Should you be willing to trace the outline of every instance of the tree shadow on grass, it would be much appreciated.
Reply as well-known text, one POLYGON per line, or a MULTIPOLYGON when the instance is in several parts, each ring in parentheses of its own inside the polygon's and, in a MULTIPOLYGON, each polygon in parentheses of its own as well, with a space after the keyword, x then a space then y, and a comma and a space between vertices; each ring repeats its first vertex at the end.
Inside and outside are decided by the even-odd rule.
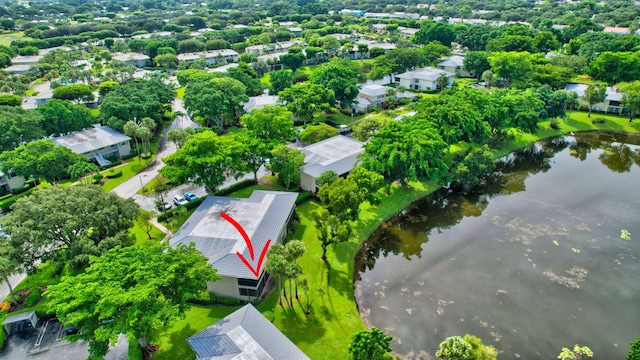
POLYGON ((170 346, 161 348, 152 356, 152 360, 164 360, 185 359, 183 360, 191 359, 195 359, 195 355, 194 353, 186 341, 187 338, 193 335, 197 332, 189 323, 188 325, 178 331, 171 333, 170 337, 170 346))
POLYGON ((304 315, 299 311, 294 311, 288 310, 284 312, 285 316, 279 320, 282 325, 281 329, 283 333, 295 343, 298 344, 302 343, 311 344, 318 342, 325 335, 326 331, 324 327, 317 317, 319 314, 312 313, 308 315, 304 315))
POLYGON ((340 271, 336 269, 331 268, 331 264, 327 263, 328 270, 327 275, 327 284, 331 287, 342 296, 348 296, 353 295, 353 285, 352 280, 349 275, 346 271, 340 271))

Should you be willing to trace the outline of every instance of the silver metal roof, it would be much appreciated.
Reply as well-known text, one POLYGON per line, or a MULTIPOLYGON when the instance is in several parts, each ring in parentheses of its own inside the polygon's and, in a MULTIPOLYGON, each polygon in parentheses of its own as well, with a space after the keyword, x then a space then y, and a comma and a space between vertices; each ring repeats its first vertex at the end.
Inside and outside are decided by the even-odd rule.
POLYGON ((78 154, 83 154, 123 142, 130 140, 131 138, 108 127, 99 125, 94 125, 94 127, 89 129, 54 138, 53 139, 56 145, 68 147, 74 152, 78 154))
POLYGON ((305 360, 310 359, 270 322, 250 304, 249 304, 186 340, 196 354, 198 360, 258 359, 281 360, 305 360))
MULTIPOLYGON (((298 193, 256 190, 249 198, 235 198, 216 196, 208 196, 172 238, 169 243, 174 247, 181 243, 187 245, 193 242, 198 250, 209 259, 208 263, 217 269, 219 275, 239 278, 258 279, 245 265, 236 253, 241 253, 253 266, 257 265, 260 255, 269 239, 272 246, 277 241, 277 237, 285 226, 289 215, 294 207, 298 193), (233 225, 221 217, 221 213, 225 213, 239 223, 246 232, 252 244, 254 252, 254 261, 251 261, 250 251, 241 235, 233 225)), ((257 270, 261 274, 262 268, 257 270)))
POLYGON ((422 68, 415 70, 406 72, 395 76, 399 78, 414 79, 419 79, 423 80, 436 81, 441 74, 444 73, 449 77, 455 76, 455 74, 442 69, 438 69, 431 67, 422 68))
POLYGON ((301 171, 316 178, 326 171, 333 170, 339 175, 345 174, 353 169, 357 162, 357 155, 364 152, 362 143, 354 139, 341 135, 336 136, 299 149, 305 154, 305 165, 301 166, 301 171))
MULTIPOLYGON (((606 100, 615 101, 622 101, 623 94, 619 92, 618 88, 610 86, 606 88, 606 100)), ((576 92, 580 98, 584 97, 585 92, 589 86, 585 84, 567 84, 565 88, 566 92, 572 91, 576 92)))

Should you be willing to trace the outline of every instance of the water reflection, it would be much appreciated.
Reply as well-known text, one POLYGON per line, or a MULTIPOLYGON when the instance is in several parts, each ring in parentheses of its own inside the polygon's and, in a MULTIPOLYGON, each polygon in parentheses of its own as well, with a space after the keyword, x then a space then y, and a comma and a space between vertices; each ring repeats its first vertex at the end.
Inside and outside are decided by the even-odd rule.
POLYGON ((485 186, 474 193, 464 196, 444 189, 406 209, 400 217, 386 224, 363 246, 356 259, 356 295, 363 319, 369 324, 384 329, 395 337, 393 347, 399 354, 428 358, 446 336, 474 333, 504 352, 501 358, 554 359, 560 348, 578 342, 591 346, 599 359, 624 358, 629 342, 636 339, 640 318, 635 308, 640 301, 640 284, 635 280, 640 274, 640 246, 638 241, 627 241, 619 239, 621 228, 640 235, 637 219, 640 215, 640 196, 633 191, 623 192, 618 189, 634 189, 638 187, 639 138, 598 133, 589 133, 544 141, 503 158, 485 186))

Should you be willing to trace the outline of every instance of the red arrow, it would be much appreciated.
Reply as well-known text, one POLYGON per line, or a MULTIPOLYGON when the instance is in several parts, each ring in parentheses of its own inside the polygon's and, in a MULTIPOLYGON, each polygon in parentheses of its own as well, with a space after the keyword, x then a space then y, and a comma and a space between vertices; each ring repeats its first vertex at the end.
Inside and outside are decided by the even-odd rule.
MULTIPOLYGON (((240 224, 231 217, 225 213, 221 213, 221 217, 233 225, 241 235, 245 241, 250 253, 251 261, 255 260, 254 256, 253 245, 246 232, 240 224)), ((252 265, 249 262, 240 252, 235 252, 240 259, 252 272, 256 277, 259 277, 259 271, 263 262, 270 245, 272 239, 269 239, 265 246, 262 250, 257 264, 257 268, 254 269, 252 265)))

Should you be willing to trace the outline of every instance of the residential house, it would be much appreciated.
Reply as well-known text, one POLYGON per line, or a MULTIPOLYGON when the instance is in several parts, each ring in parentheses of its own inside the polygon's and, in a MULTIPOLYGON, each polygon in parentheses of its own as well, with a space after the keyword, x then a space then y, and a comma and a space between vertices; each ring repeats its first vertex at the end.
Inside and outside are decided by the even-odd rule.
POLYGON ((243 105, 244 111, 248 113, 255 109, 261 109, 265 106, 273 106, 277 105, 278 97, 277 95, 262 94, 258 96, 249 97, 249 101, 243 105))
POLYGON ((83 155, 102 166, 111 163, 105 158, 110 157, 121 158, 131 153, 131 149, 130 142, 131 138, 108 127, 96 124, 93 128, 87 129, 62 136, 53 138, 53 140, 57 146, 64 146, 69 148, 74 152, 78 154, 83 155))
MULTIPOLYGON (((604 102, 597 103, 592 106, 592 110, 599 111, 607 113, 622 114, 626 113, 628 111, 622 103, 623 94, 619 92, 618 87, 606 87, 605 98, 604 102)), ((572 91, 578 94, 578 100, 581 106, 588 107, 589 105, 583 98, 588 85, 584 84, 567 84, 564 90, 568 92, 572 91)))
POLYGON ((303 29, 299 27, 290 27, 287 29, 293 33, 295 37, 300 37, 302 34, 303 29))
POLYGON ((407 39, 412 38, 410 37, 414 35, 421 29, 412 28, 399 27, 399 30, 403 38, 407 39))
POLYGON ((14 65, 28 65, 33 66, 38 65, 39 61, 44 57, 42 55, 26 56, 21 56, 19 55, 13 58, 12 57, 11 63, 14 65))
POLYGON ((375 84, 371 84, 362 86, 353 106, 354 111, 365 111, 374 106, 378 106, 387 101, 388 97, 388 90, 394 88, 386 87, 381 85, 375 84))
POLYGON ((204 59, 207 65, 218 64, 224 64, 234 62, 234 63, 239 61, 239 55, 236 51, 229 49, 221 49, 219 50, 212 50, 204 52, 188 53, 178 54, 177 57, 179 61, 184 61, 189 63, 194 62, 200 59, 204 59))
POLYGON ((161 38, 167 38, 172 36, 172 33, 169 31, 159 31, 161 32, 148 33, 144 34, 140 34, 132 36, 133 39, 140 39, 161 38))
POLYGON ((38 92, 38 94, 34 96, 36 107, 41 106, 47 103, 48 101, 52 99, 53 93, 53 89, 49 88, 45 89, 45 88, 38 92))
POLYGON ((299 46, 303 47, 307 45, 303 42, 297 41, 284 41, 270 44, 258 45, 249 46, 245 48, 245 52, 249 53, 255 56, 258 56, 270 53, 278 52, 282 52, 286 53, 292 46, 299 46))
POLYGON ((259 359, 286 360, 308 360, 309 358, 298 348, 266 318, 250 304, 248 304, 186 340, 189 345, 196 354, 196 360, 259 359))
POLYGON ((439 68, 448 72, 454 73, 459 73, 463 77, 473 77, 476 75, 464 69, 464 56, 454 55, 444 59, 438 64, 438 68, 439 68))
POLYGON ((616 27, 606 26, 608 27, 604 27, 603 32, 606 33, 611 33, 619 35, 626 35, 630 34, 630 29, 626 27, 616 27))
POLYGON ((447 77, 448 82, 446 87, 450 87, 453 85, 455 74, 444 70, 431 67, 427 67, 399 74, 394 76, 394 82, 398 85, 410 90, 438 90, 438 79, 443 73, 447 77))
POLYGON ((251 301, 261 296, 269 276, 264 269, 264 261, 260 262, 261 254, 274 244, 282 243, 287 233, 288 227, 293 217, 297 193, 258 190, 253 192, 249 198, 236 198, 216 196, 208 196, 170 240, 171 246, 194 243, 196 248, 208 259, 209 263, 223 279, 206 284, 208 291, 220 297, 229 297, 247 301, 251 301), (236 227, 222 217, 223 212, 242 226, 250 241, 246 241, 236 227), (252 266, 255 272, 244 263, 239 254, 252 266))
POLYGON ((25 184, 25 179, 23 176, 13 175, 0 171, 0 194, 7 193, 11 192, 14 189, 23 187, 25 184))
POLYGON ((383 34, 386 32, 386 26, 388 25, 384 24, 376 23, 377 24, 373 24, 372 27, 376 33, 383 34))
POLYGON ((138 67, 136 68, 141 68, 145 66, 150 57, 144 54, 136 53, 123 53, 125 54, 120 54, 113 56, 113 60, 121 61, 128 65, 132 65, 138 67))
POLYGON ((337 136, 309 145, 300 149, 305 155, 304 165, 301 167, 300 182, 301 188, 306 191, 317 192, 316 180, 319 176, 328 171, 333 170, 340 176, 347 174, 356 166, 358 160, 357 156, 364 152, 363 144, 356 140, 346 136, 338 135, 337 136))

